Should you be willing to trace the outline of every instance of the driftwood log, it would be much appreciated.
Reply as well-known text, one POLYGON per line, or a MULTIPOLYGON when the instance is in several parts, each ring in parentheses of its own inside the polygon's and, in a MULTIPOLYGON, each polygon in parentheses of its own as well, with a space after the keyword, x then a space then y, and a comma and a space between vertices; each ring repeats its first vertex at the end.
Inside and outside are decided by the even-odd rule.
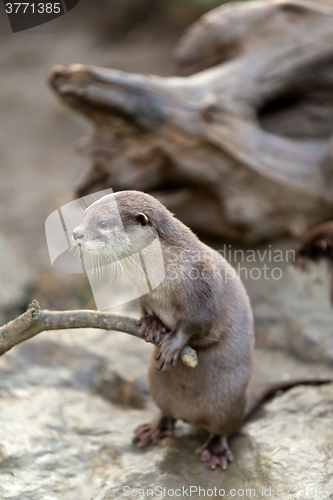
POLYGON ((71 106, 88 117, 95 125, 94 135, 86 144, 86 151, 91 154, 93 167, 77 192, 79 196, 110 187, 114 190, 135 189, 146 191, 156 196, 183 221, 199 233, 249 243, 284 235, 300 236, 310 227, 333 218, 333 174, 332 151, 333 107, 333 12, 330 8, 299 0, 280 0, 231 3, 211 11, 190 28, 181 41, 177 50, 178 70, 182 76, 166 78, 156 76, 131 74, 92 66, 73 65, 53 68, 49 76, 50 83, 59 96, 71 106))
POLYGON ((294 266, 306 271, 310 262, 318 263, 321 260, 325 260, 328 265, 328 269, 331 279, 331 285, 330 296, 332 307, 333 305, 333 221, 328 221, 312 228, 304 235, 296 251, 294 266))
MULTIPOLYGON (((106 330, 120 331, 143 339, 139 334, 140 327, 137 324, 135 319, 101 312, 93 310, 55 311, 41 310, 38 302, 34 300, 29 306, 27 311, 12 321, 0 327, 0 356, 8 351, 15 346, 44 331, 83 328, 96 328, 106 330)), ((183 363, 190 367, 194 368, 198 363, 198 359, 196 351, 191 346, 185 346, 180 353, 180 358, 183 363)))

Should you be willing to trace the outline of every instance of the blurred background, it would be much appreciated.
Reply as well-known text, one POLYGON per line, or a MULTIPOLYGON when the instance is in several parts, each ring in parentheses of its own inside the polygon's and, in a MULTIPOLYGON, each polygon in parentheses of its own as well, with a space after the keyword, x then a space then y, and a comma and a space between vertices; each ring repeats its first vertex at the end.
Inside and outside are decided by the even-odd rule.
MULTIPOLYGON (((55 210, 75 198, 75 191, 86 178, 91 167, 91 159, 82 151, 83 139, 93 133, 92 123, 63 103, 46 82, 48 72, 55 65, 78 63, 116 69, 133 73, 169 76, 177 74, 174 51, 178 41, 190 24, 198 20, 202 14, 222 4, 217 0, 81 0, 77 7, 52 23, 12 35, 1 3, 0 10, 0 250, 0 320, 3 324, 24 311, 32 299, 37 299, 42 308, 56 309, 95 308, 89 285, 85 276, 60 274, 52 270, 46 243, 44 226, 46 218, 55 210)), ((145 375, 150 349, 144 342, 124 334, 89 330, 44 333, 14 349, 0 359, 1 395, 5 409, 1 414, 0 455, 10 459, 0 469, 0 496, 5 499, 94 498, 105 486, 107 477, 117 478, 119 462, 123 454, 136 472, 140 458, 128 446, 130 429, 155 411, 149 399, 145 375), (66 463, 71 463, 72 476, 66 476, 66 463), (17 475, 15 492, 11 484, 12 473, 17 475), (26 450, 23 454, 17 441, 26 442, 26 450), (17 429, 12 433, 9 423, 15 419, 17 429)), ((244 281, 254 310, 257 345, 253 378, 260 380, 332 375, 333 358, 332 307, 330 301, 331 275, 326 263, 312 266, 307 274, 296 270, 286 258, 278 265, 282 272, 282 279, 248 279, 244 281)), ((260 252, 270 249, 284 252, 296 249, 302 236, 289 236, 255 242, 250 248, 260 252)), ((132 302, 115 311, 134 316, 139 316, 138 303, 132 302)), ((230 244, 229 239, 204 237, 206 242, 219 249, 230 244)), ((171 462, 165 461, 166 476, 179 478, 179 472, 171 462)), ((249 464, 244 462, 244 468, 230 474, 229 481, 240 481, 249 464)), ((143 466, 148 468, 160 455, 145 455, 143 466)), ((191 450, 196 441, 184 437, 185 448, 191 450)), ((237 241, 232 248, 246 251, 250 247, 237 241)), ((108 495, 97 498, 119 498, 118 492, 108 489, 108 495)), ((322 0, 315 5, 333 6, 333 0, 322 0)), ((193 461, 183 476, 191 479, 193 461)), ((253 264, 240 261, 249 272, 253 264)), ((244 444, 241 436, 234 446, 244 444)))
MULTIPOLYGON (((53 65, 79 63, 117 69, 137 73, 167 76, 175 74, 176 68, 174 50, 177 42, 188 26, 209 10, 224 3, 218 0, 188 0, 161 2, 157 0, 95 0, 81 0, 78 6, 66 15, 48 24, 16 34, 10 32, 9 24, 1 4, 0 32, 1 48, 0 112, 1 130, 0 141, 1 167, 0 198, 2 218, 0 222, 1 280, 6 283, 6 290, 0 290, 0 318, 4 321, 25 308, 32 296, 38 299, 43 307, 58 308, 71 308, 85 305, 90 293, 82 290, 82 277, 61 275, 52 271, 45 241, 44 222, 47 216, 58 207, 72 199, 75 191, 89 171, 90 161, 87 155, 79 152, 82 138, 91 135, 93 126, 79 114, 74 113, 56 97, 46 82, 46 76, 53 65)), ((330 0, 320 0, 320 4, 330 5, 330 0)))
POLYGON ((46 83, 46 75, 54 64, 68 64, 77 62, 121 69, 127 71, 159 74, 165 76, 173 74, 174 70, 173 50, 177 40, 185 28, 205 11, 219 4, 213 0, 201 1, 191 0, 163 2, 153 1, 82 1, 68 14, 48 24, 20 33, 12 34, 1 3, 0 29, 1 51, 0 109, 1 133, 0 139, 1 163, 1 220, 0 224, 1 236, 1 281, 6 283, 6 291, 0 292, 0 315, 3 322, 28 303, 32 295, 39 299, 43 307, 57 308, 71 308, 83 304, 80 290, 74 291, 76 276, 70 276, 65 287, 68 292, 63 293, 67 276, 54 276, 49 261, 44 232, 44 223, 47 216, 58 207, 72 199, 74 190, 89 168, 89 159, 77 151, 79 139, 92 131, 90 124, 59 101, 46 83), (41 291, 32 293, 31 286, 42 287, 41 291), (57 284, 61 283, 61 294, 57 284), (45 284, 44 272, 48 278, 45 284))

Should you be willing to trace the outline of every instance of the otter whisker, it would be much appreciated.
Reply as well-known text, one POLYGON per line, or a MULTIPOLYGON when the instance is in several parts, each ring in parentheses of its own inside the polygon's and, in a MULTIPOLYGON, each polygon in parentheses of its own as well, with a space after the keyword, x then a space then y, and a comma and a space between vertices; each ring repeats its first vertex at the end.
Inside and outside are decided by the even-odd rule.
POLYGON ((144 271, 135 260, 132 256, 128 256, 128 260, 129 258, 131 262, 132 261, 140 270, 144 275, 144 271))

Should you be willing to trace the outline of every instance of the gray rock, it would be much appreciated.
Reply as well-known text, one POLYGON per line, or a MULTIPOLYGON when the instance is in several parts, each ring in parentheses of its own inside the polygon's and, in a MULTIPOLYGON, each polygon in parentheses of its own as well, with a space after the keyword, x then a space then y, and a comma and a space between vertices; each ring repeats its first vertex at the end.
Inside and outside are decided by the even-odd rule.
POLYGON ((5 322, 11 312, 16 312, 21 307, 24 302, 28 285, 31 277, 26 266, 23 265, 11 244, 5 240, 3 236, 0 233, 0 282, 2 285, 0 288, 0 323, 5 322))
POLYGON ((294 251, 297 245, 296 241, 284 240, 247 249, 228 245, 223 250, 225 256, 238 271, 248 291, 254 313, 256 340, 257 345, 272 348, 278 348, 297 356, 301 359, 309 361, 324 362, 329 365, 333 365, 333 308, 330 302, 331 274, 326 263, 310 264, 306 272, 295 269, 292 263, 294 251))
MULTIPOLYGON (((0 359, 0 498, 4 500, 100 500, 145 497, 124 496, 125 485, 132 489, 161 487, 171 489, 185 488, 184 499, 190 487, 223 489, 230 496, 230 489, 254 489, 257 496, 261 496, 261 488, 272 488, 272 497, 277 498, 278 487, 298 484, 306 489, 302 498, 310 499, 310 486, 325 488, 329 483, 333 465, 331 452, 333 445, 331 429, 333 410, 333 386, 299 387, 265 405, 231 442, 236 459, 227 472, 209 470, 206 464, 201 463, 194 450, 207 438, 204 433, 180 422, 177 426, 175 437, 166 439, 160 446, 140 450, 131 443, 132 432, 140 424, 153 418, 157 410, 148 396, 144 394, 145 408, 137 409, 129 404, 126 408, 117 390, 112 393, 112 402, 106 399, 107 394, 96 390, 110 383, 112 388, 125 388, 126 395, 134 386, 136 391, 145 387, 144 379, 151 346, 140 340, 124 334, 90 330, 74 330, 43 333, 13 349, 0 359)), ((283 359, 274 357, 268 352, 260 351, 256 365, 256 373, 264 358, 269 370, 278 372, 283 359)), ((291 376, 309 373, 309 365, 297 364, 289 359, 287 365, 291 376)), ((203 498, 192 489, 192 498, 203 498)), ((328 499, 330 495, 326 494, 319 498, 328 499)), ((265 370, 258 374, 265 378, 265 370)), ((165 498, 173 498, 170 491, 165 498)))
POLYGON ((264 300, 253 300, 257 340, 258 344, 269 345, 287 350, 304 360, 323 361, 329 364, 333 364, 333 309, 330 300, 330 274, 325 263, 309 266, 308 272, 299 271, 290 266, 286 269, 279 285, 269 290, 263 286, 262 293, 266 295, 264 300))
MULTIPOLYGON (((129 469, 115 473, 108 486, 97 496, 95 500, 108 500, 121 498, 125 485, 137 490, 161 486, 173 490, 183 487, 189 491, 193 488, 192 498, 199 499, 199 487, 205 489, 208 497, 208 490, 216 488, 221 492, 214 497, 233 496, 239 498, 245 496, 263 497, 263 491, 273 498, 312 498, 317 495, 324 499, 332 498, 333 490, 332 480, 333 461, 330 451, 333 445, 333 436, 327 434, 327 429, 331 426, 333 411, 333 385, 319 388, 297 388, 267 404, 256 419, 246 425, 240 433, 230 441, 235 454, 235 461, 229 468, 227 472, 207 470, 205 464, 200 464, 194 452, 195 448, 200 442, 199 435, 189 429, 180 427, 178 431, 178 439, 171 439, 161 448, 149 449, 142 454, 140 466, 128 463, 129 469), (295 493, 302 489, 302 495, 295 493)), ((139 495, 135 498, 145 498, 139 495)))

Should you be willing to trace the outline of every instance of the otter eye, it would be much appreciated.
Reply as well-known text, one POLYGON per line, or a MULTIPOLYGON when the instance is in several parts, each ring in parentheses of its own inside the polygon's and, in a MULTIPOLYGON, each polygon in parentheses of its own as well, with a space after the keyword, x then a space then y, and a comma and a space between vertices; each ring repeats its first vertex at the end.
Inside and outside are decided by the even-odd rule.
POLYGON ((100 223, 98 224, 100 228, 104 229, 108 227, 108 223, 105 221, 100 221, 102 222, 98 222, 100 223))

